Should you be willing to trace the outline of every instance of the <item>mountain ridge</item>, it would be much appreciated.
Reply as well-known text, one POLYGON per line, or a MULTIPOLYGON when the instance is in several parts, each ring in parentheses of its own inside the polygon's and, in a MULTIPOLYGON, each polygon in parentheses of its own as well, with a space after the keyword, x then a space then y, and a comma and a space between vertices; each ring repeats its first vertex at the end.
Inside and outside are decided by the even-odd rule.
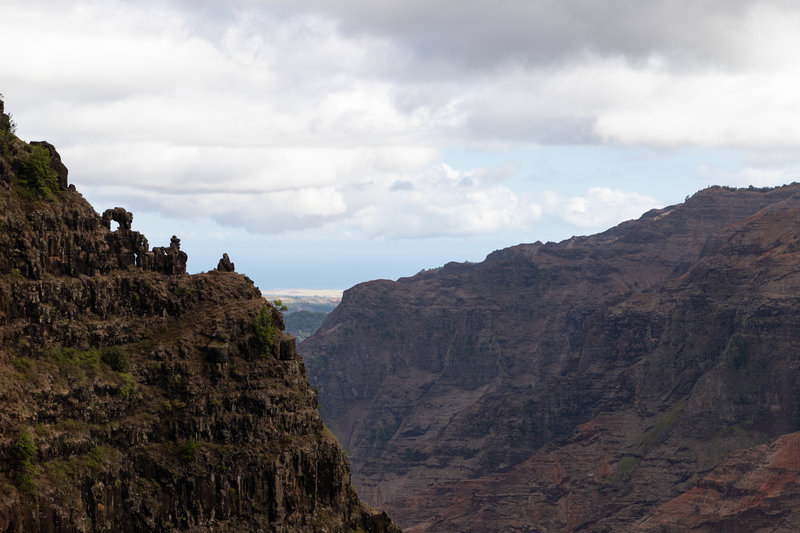
POLYGON ((690 197, 683 203, 652 211, 599 234, 555 243, 524 244, 494 252, 479 264, 453 264, 396 281, 373 281, 350 288, 317 333, 301 344, 312 383, 319 388, 324 420, 351 452, 354 482, 366 500, 384 507, 409 531, 553 530, 586 531, 630 531, 658 506, 688 490, 733 450, 756 446, 798 429, 800 385, 790 378, 800 364, 793 355, 800 343, 791 326, 800 309, 791 295, 800 289, 800 279, 794 267, 800 245, 800 184, 768 189, 710 187, 690 197))

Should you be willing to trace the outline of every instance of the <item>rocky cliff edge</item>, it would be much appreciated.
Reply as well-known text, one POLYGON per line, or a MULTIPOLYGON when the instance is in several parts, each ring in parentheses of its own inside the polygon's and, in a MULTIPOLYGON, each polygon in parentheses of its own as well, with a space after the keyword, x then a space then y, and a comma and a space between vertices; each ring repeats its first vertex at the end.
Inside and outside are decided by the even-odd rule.
POLYGON ((53 145, 44 142, 27 144, 15 137, 0 100, 0 412, 0 532, 200 531, 398 531, 385 514, 370 510, 360 502, 349 481, 349 462, 341 447, 322 422, 293 338, 284 332, 281 313, 265 301, 250 279, 221 266, 219 270, 188 276, 185 255, 176 236, 168 246, 150 248, 145 237, 132 229, 132 214, 118 207, 98 215, 67 180, 68 173, 53 145))

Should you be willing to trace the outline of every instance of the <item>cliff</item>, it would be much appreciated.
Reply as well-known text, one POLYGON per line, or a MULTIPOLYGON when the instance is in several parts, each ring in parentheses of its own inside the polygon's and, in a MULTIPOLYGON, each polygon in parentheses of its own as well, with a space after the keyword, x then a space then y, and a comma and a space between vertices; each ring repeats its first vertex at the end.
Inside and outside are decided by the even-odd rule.
POLYGON ((220 260, 219 270, 188 276, 185 255, 176 236, 168 246, 150 248, 145 237, 132 229, 132 214, 119 207, 98 215, 67 180, 68 173, 54 147, 46 143, 27 144, 14 137, 0 101, 0 406, 0 532, 270 531, 398 531, 385 516, 362 505, 349 481, 349 462, 339 444, 322 423, 293 338, 283 331, 282 314, 264 300, 249 278, 234 272, 229 261, 220 260))
POLYGON ((799 336, 800 315, 800 184, 767 190, 712 187, 694 195, 684 203, 651 212, 597 235, 553 243, 525 244, 491 253, 482 264, 451 264, 394 282, 381 280, 360 284, 345 292, 341 305, 328 317, 319 331, 301 344, 312 383, 319 387, 323 418, 352 454, 354 483, 367 501, 383 507, 409 531, 678 531, 687 525, 702 487, 738 511, 715 517, 715 505, 702 506, 705 521, 690 524, 709 531, 721 523, 734 524, 732 531, 791 531, 798 502, 796 483, 775 483, 776 493, 758 500, 764 489, 745 475, 741 457, 765 455, 755 446, 781 446, 790 461, 800 461, 798 448, 781 445, 780 437, 800 429, 799 336), (718 467, 730 481, 716 485, 707 479, 719 479, 718 467), (741 498, 744 484, 754 498, 741 498), (725 468, 724 458, 740 465, 725 468))

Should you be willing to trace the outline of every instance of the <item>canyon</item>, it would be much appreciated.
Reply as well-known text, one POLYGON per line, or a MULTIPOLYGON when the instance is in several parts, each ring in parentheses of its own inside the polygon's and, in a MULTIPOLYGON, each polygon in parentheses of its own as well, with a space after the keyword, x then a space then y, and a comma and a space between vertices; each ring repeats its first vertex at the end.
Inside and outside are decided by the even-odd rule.
POLYGON ((407 531, 798 531, 798 476, 800 415, 800 299, 800 184, 768 189, 710 187, 673 206, 657 209, 599 234, 553 243, 524 244, 490 253, 482 263, 456 263, 395 281, 377 280, 353 286, 315 334, 299 344, 313 385, 318 387, 323 418, 351 455, 354 483, 366 501, 385 510, 407 531))

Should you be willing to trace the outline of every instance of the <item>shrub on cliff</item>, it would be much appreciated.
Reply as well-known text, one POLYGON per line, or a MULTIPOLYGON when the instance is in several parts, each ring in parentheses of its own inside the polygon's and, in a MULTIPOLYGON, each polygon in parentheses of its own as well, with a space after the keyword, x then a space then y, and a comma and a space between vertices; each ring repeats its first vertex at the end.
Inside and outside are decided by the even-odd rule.
POLYGON ((92 348, 82 351, 72 347, 62 347, 50 351, 47 355, 61 367, 79 369, 81 373, 92 378, 97 375, 101 368, 100 365, 101 357, 100 352, 97 348, 92 348))
POLYGON ((101 353, 101 360, 109 366, 113 370, 117 372, 128 372, 130 364, 129 363, 129 355, 124 349, 118 346, 113 346, 104 349, 101 353))
POLYGON ((22 431, 15 442, 12 447, 12 453, 17 461, 17 473, 15 478, 18 488, 23 492, 29 494, 33 493, 36 489, 36 483, 34 478, 39 472, 39 468, 33 465, 32 461, 37 451, 30 426, 22 431))
POLYGON ((37 449, 30 428, 25 428, 20 434, 12 447, 12 453, 17 460, 21 463, 26 462, 30 463, 35 455, 37 449))
POLYGON ((273 343, 274 328, 272 324, 272 313, 269 306, 263 306, 258 313, 253 319, 252 324, 262 357, 269 356, 273 343))
POLYGON ((196 457, 198 453, 199 449, 199 443, 191 436, 182 447, 180 457, 183 461, 188 462, 193 461, 196 457))
POLYGON ((39 146, 30 146, 31 151, 27 158, 20 163, 19 174, 20 179, 24 184, 45 196, 52 192, 57 192, 59 188, 58 178, 55 172, 50 168, 51 154, 46 148, 39 146))

